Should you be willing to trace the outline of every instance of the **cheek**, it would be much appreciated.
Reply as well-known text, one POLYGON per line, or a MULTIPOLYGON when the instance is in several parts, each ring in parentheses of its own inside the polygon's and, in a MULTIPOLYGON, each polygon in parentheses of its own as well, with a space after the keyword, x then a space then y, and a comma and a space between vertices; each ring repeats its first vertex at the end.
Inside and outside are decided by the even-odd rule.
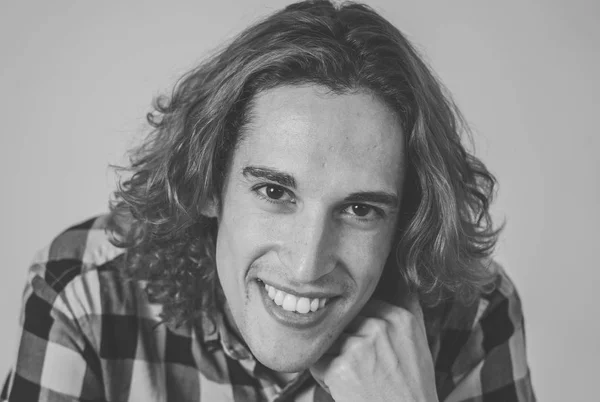
POLYGON ((385 230, 385 233, 371 234, 366 234, 363 236, 355 236, 346 238, 344 242, 344 246, 346 258, 346 264, 355 283, 360 292, 369 292, 374 290, 383 272, 391 247, 390 235, 385 230))
POLYGON ((372 265, 363 267, 360 273, 355 275, 354 278, 360 290, 360 294, 364 296, 361 298, 368 298, 373 293, 382 274, 383 270, 383 266, 377 262, 372 265))
POLYGON ((265 234, 270 232, 264 230, 265 225, 258 219, 257 212, 248 207, 251 201, 238 192, 227 198, 223 205, 217 237, 216 257, 217 263, 217 270, 224 289, 243 286, 245 278, 254 261, 259 258, 266 243, 265 234))
MULTIPOLYGON (((219 219, 219 224, 216 242, 216 262, 219 279, 228 299, 230 299, 237 290, 240 274, 244 267, 243 257, 246 244, 244 240, 246 236, 243 231, 247 226, 243 221, 243 216, 236 213, 238 207, 230 202, 225 201, 222 208, 222 213, 219 219)), ((227 197, 227 199, 235 199, 235 197, 227 197)))

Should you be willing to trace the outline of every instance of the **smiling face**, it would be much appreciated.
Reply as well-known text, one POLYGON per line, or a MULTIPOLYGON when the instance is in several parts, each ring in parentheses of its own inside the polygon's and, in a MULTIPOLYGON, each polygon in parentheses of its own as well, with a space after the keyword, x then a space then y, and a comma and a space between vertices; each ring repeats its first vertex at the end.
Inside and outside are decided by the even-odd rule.
POLYGON ((319 86, 285 86, 262 92, 253 101, 251 121, 233 155, 222 193, 217 240, 216 261, 218 275, 235 325, 256 358, 271 369, 282 372, 295 372, 309 367, 326 351, 372 295, 391 249, 396 223, 403 179, 403 140, 400 122, 384 103, 366 92, 336 95, 319 86))

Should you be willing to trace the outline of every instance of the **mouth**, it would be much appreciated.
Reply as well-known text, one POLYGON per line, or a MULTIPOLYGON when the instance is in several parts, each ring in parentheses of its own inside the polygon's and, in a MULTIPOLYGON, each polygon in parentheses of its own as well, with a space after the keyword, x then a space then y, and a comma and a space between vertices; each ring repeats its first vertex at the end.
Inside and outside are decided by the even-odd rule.
POLYGON ((292 294, 264 282, 259 279, 256 282, 266 310, 275 320, 281 324, 298 329, 302 329, 314 327, 320 324, 337 300, 339 296, 327 297, 314 297, 318 295, 306 295, 292 294))

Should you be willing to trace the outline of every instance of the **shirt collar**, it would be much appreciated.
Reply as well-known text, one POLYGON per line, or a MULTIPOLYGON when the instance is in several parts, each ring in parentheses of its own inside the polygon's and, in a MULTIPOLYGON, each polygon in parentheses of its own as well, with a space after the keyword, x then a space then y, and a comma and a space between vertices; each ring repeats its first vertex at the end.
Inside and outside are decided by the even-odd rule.
POLYGON ((220 309, 213 315, 204 314, 202 317, 202 335, 205 345, 211 345, 215 349, 222 349, 225 354, 230 358, 238 361, 245 370, 250 374, 271 387, 268 391, 272 393, 271 397, 289 395, 295 393, 299 388, 312 384, 308 380, 312 377, 309 370, 307 369, 295 378, 282 387, 278 385, 272 371, 256 360, 246 345, 238 336, 232 328, 232 324, 228 322, 226 314, 220 309))
POLYGON ((225 353, 231 358, 237 360, 250 360, 254 361, 254 358, 246 345, 233 330, 231 325, 228 321, 226 316, 223 312, 219 311, 216 318, 217 332, 221 345, 225 353))

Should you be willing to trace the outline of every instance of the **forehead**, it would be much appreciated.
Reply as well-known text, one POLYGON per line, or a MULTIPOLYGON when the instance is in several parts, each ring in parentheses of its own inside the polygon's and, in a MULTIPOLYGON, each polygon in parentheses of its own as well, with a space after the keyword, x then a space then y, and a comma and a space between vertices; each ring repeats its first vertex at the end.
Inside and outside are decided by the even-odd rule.
POLYGON ((250 111, 250 122, 234 156, 233 165, 259 165, 274 168, 294 175, 300 186, 331 186, 335 189, 353 191, 359 186, 366 190, 397 190, 401 183, 403 167, 403 136, 399 119, 381 100, 366 92, 343 94, 334 94, 322 87, 314 86, 284 86, 265 91, 256 96, 250 111))

